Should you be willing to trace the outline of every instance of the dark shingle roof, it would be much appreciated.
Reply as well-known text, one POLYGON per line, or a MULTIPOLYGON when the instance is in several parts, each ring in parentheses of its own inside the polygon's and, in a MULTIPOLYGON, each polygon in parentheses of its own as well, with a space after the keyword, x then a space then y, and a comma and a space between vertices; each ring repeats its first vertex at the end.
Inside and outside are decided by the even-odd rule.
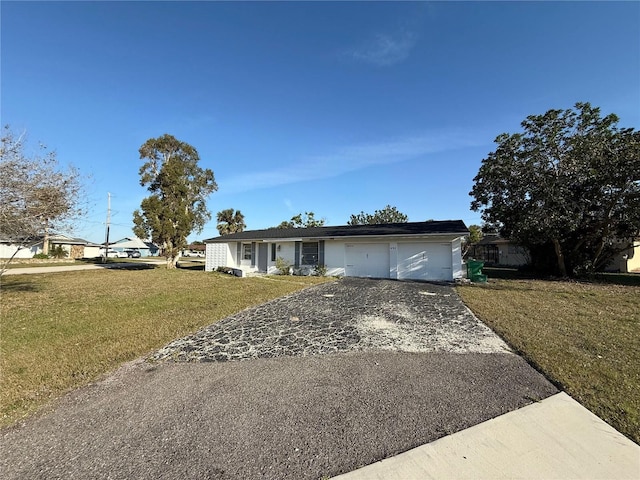
POLYGON ((369 225, 341 226, 335 226, 304 228, 294 228, 280 229, 276 228, 246 231, 212 238, 204 240, 205 243, 227 242, 231 241, 242 240, 280 239, 295 238, 317 238, 375 236, 434 235, 448 235, 455 234, 464 235, 468 234, 468 229, 462 220, 447 220, 445 221, 413 222, 369 225))

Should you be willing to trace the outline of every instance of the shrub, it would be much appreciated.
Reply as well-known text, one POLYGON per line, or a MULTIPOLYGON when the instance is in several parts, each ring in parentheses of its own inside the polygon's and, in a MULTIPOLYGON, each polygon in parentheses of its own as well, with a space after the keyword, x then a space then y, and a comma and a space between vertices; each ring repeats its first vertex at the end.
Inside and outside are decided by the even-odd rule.
POLYGON ((33 256, 34 259, 46 259, 50 258, 49 255, 42 253, 38 253, 33 256))
POLYGON ((318 264, 320 265, 316 265, 314 269, 314 275, 319 276, 326 276, 327 272, 327 268, 326 266, 322 264, 323 265, 318 264))
POLYGON ((56 245, 56 246, 52 248, 50 252, 50 256, 57 259, 62 259, 67 257, 68 256, 68 252, 60 245, 56 245))
POLYGON ((276 268, 280 271, 281 275, 289 275, 291 271, 291 263, 281 257, 277 257, 276 260, 276 268))

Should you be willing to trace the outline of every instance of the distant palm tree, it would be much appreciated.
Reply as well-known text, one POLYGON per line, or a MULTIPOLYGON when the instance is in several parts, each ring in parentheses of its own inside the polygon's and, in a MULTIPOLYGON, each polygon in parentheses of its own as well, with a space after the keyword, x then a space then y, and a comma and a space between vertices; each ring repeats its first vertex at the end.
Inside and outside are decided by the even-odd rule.
POLYGON ((246 226, 244 222, 244 216, 239 210, 235 212, 233 208, 228 208, 217 213, 217 219, 218 223, 217 228, 221 236, 233 233, 242 232, 246 226))

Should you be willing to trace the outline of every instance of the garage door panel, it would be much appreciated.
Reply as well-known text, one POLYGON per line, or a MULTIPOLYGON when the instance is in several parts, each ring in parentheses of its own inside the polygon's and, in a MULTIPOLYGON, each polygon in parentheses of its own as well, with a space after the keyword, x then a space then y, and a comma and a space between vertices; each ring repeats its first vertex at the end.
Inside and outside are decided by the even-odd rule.
POLYGON ((346 244, 345 249, 345 275, 359 277, 384 278, 389 278, 389 248, 388 244, 346 244))
POLYGON ((451 244, 421 243, 405 243, 403 244, 398 244, 398 279, 444 280, 450 280, 452 276, 451 253, 451 244))

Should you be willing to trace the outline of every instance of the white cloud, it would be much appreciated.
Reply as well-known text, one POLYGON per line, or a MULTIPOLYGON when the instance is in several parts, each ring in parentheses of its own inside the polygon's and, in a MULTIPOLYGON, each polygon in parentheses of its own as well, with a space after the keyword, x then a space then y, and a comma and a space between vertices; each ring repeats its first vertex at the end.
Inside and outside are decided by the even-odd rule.
POLYGON ((288 199, 284 199, 284 203, 287 208, 290 212, 293 212, 294 210, 293 205, 290 199, 286 198, 288 199))
POLYGON ((448 130, 379 143, 360 144, 343 147, 330 154, 305 156, 301 158, 293 164, 267 171, 247 173, 219 180, 221 187, 219 193, 232 192, 236 193, 291 184, 306 181, 330 178, 376 165, 397 163, 430 154, 486 144, 486 136, 477 131, 473 134, 458 130, 448 130))
POLYGON ((373 38, 356 47, 349 49, 344 52, 345 56, 354 60, 380 67, 390 66, 401 62, 408 58, 411 50, 416 43, 417 39, 416 35, 410 32, 403 32, 397 35, 383 34, 378 34, 373 38))

